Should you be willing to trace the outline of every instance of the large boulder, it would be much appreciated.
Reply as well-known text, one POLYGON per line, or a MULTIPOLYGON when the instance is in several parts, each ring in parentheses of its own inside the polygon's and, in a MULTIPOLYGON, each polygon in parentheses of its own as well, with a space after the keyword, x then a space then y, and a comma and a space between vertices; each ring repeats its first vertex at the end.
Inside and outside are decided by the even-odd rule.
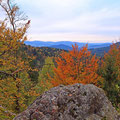
POLYGON ((112 105, 106 96, 103 90, 91 84, 86 85, 78 84, 74 84, 76 85, 62 86, 55 87, 46 92, 35 100, 27 109, 16 117, 15 116, 14 120, 119 120, 119 117, 117 112, 112 105))

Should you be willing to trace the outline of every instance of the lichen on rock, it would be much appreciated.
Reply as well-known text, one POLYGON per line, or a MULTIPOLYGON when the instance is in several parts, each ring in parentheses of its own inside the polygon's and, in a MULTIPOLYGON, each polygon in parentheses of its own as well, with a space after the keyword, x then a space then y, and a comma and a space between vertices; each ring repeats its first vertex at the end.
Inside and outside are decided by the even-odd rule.
POLYGON ((75 84, 73 85, 63 86, 63 85, 56 87, 53 88, 43 94, 34 101, 33 104, 30 105, 27 110, 26 110, 14 118, 14 120, 104 120, 104 118, 107 120, 119 120, 119 117, 117 112, 108 99, 102 89, 95 86, 91 84, 86 85, 80 84, 75 84))

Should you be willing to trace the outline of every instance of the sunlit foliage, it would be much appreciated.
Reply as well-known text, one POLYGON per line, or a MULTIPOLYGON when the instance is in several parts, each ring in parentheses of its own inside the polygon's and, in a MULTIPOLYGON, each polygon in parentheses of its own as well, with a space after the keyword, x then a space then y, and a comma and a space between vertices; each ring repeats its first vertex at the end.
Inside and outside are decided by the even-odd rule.
POLYGON ((79 50, 78 46, 75 43, 75 46, 71 46, 74 48, 68 52, 65 52, 61 53, 60 57, 56 58, 57 68, 54 69, 54 74, 55 74, 53 78, 51 76, 51 81, 53 85, 54 86, 58 86, 56 85, 62 84, 67 85, 77 83, 89 84, 89 83, 97 85, 97 83, 99 79, 100 78, 96 72, 97 72, 98 68, 98 60, 95 55, 93 57, 91 54, 88 50, 87 47, 87 45, 83 47, 79 50))

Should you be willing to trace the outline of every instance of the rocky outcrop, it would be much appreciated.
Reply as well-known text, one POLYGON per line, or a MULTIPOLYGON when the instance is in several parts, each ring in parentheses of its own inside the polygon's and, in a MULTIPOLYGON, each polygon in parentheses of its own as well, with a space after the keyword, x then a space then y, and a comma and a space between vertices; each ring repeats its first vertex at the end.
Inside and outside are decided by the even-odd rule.
POLYGON ((64 86, 60 86, 53 88, 46 92, 35 100, 28 108, 28 109, 23 112, 17 116, 14 120, 120 120, 117 112, 112 106, 110 102, 105 95, 103 90, 91 84, 85 85, 80 84, 76 84, 74 85, 64 86))

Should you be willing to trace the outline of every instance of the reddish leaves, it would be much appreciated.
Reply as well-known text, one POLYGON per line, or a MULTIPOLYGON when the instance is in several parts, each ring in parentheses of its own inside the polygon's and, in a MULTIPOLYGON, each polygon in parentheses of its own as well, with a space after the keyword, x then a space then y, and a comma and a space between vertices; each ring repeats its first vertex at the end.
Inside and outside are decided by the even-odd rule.
POLYGON ((92 83, 96 85, 97 85, 97 80, 98 82, 99 77, 96 72, 97 72, 98 68, 98 60, 95 55, 93 56, 90 55, 92 54, 88 51, 87 46, 87 45, 83 47, 79 50, 78 46, 75 43, 75 46, 71 46, 74 48, 68 52, 62 52, 60 56, 56 60, 57 66, 58 67, 54 69, 55 76, 52 79, 51 77, 51 81, 54 87, 60 84, 69 85, 69 84, 80 83, 87 84, 92 83))

